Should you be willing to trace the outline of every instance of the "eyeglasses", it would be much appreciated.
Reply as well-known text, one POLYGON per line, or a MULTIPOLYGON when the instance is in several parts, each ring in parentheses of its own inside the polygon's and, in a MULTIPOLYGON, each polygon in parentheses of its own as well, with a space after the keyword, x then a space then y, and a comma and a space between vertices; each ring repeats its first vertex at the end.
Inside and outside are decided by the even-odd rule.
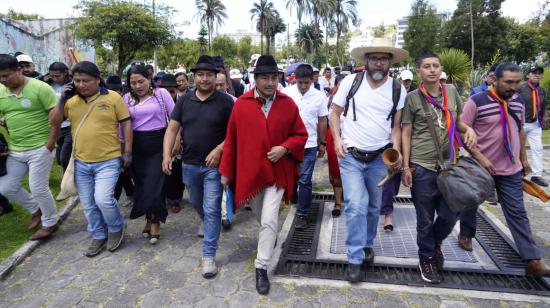
POLYGON ((388 64, 390 60, 390 58, 388 57, 367 57, 367 60, 372 63, 388 64))

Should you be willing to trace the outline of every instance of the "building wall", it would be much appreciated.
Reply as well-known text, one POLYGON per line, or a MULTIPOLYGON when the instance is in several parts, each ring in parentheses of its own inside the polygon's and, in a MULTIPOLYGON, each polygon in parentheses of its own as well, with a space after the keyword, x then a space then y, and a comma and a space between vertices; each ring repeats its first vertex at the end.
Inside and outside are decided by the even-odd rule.
POLYGON ((70 47, 74 48, 77 59, 81 61, 84 60, 95 62, 95 50, 94 48, 74 39, 68 25, 75 20, 71 19, 52 19, 21 22, 0 18, 0 33, 3 37, 0 41, 0 53, 7 53, 12 54, 18 51, 22 52, 31 56, 36 66, 36 70, 44 74, 50 64, 57 61, 66 63, 70 68, 74 63, 69 51, 70 47))

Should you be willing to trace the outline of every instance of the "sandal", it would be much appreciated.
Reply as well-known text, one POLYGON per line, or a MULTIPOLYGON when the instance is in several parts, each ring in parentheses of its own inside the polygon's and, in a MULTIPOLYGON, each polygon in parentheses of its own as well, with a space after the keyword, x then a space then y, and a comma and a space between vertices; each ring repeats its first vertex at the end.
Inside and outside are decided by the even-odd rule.
POLYGON ((335 203, 332 212, 331 212, 333 217, 339 217, 341 214, 341 209, 342 205, 337 203, 335 203))
POLYGON ((387 224, 389 225, 386 225, 382 228, 386 231, 390 231, 389 232, 393 231, 394 227, 392 224, 387 224))

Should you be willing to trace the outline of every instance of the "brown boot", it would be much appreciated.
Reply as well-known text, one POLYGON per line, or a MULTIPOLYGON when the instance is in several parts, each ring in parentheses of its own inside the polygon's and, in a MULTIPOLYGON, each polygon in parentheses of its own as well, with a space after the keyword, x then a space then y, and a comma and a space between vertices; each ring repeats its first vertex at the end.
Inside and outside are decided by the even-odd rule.
POLYGON ((472 239, 462 235, 463 234, 459 234, 458 237, 458 242, 460 247, 464 250, 468 251, 472 251, 473 250, 472 245, 472 239))
POLYGON ((41 216, 42 214, 40 209, 39 209, 33 214, 32 215, 31 222, 28 227, 29 230, 35 229, 37 227, 41 224, 41 216))
POLYGON ((58 224, 56 224, 50 227, 43 227, 41 228, 30 237, 30 240, 35 240, 44 239, 49 237, 60 228, 58 224))
POLYGON ((550 269, 549 269, 542 264, 540 260, 532 260, 527 263, 525 270, 525 274, 526 276, 535 277, 550 277, 550 269))

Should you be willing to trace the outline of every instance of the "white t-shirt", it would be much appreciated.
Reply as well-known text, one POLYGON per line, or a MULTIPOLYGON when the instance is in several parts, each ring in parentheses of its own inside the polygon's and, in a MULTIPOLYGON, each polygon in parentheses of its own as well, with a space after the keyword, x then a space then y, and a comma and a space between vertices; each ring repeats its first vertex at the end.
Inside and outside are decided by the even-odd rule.
POLYGON ((303 96, 296 85, 294 85, 284 88, 282 92, 291 97, 299 108, 300 117, 301 117, 307 130, 308 135, 308 139, 306 143, 305 148, 317 147, 318 143, 317 130, 318 118, 328 116, 328 107, 327 109, 328 99, 324 93, 314 88, 313 83, 309 90, 303 96))
POLYGON ((335 78, 333 77, 332 76, 330 80, 327 80, 324 76, 320 76, 318 80, 318 81, 320 85, 321 90, 324 90, 324 88, 330 88, 334 87, 334 84, 335 78))
MULTIPOLYGON (((391 117, 388 121, 387 119, 393 107, 392 92, 393 79, 388 77, 386 82, 376 89, 372 89, 369 85, 366 72, 357 93, 354 95, 354 99, 350 99, 348 111, 344 121, 342 132, 343 143, 346 148, 353 147, 366 151, 374 151, 379 149, 391 142, 391 117), (355 100, 356 121, 353 120, 353 100, 355 100)), ((350 90, 356 74, 352 74, 345 77, 342 81, 336 94, 333 99, 333 103, 341 107, 345 108, 346 102, 346 97, 350 90)), ((405 89, 402 85, 400 99, 397 106, 397 111, 404 107, 405 99, 407 94, 405 89)))

